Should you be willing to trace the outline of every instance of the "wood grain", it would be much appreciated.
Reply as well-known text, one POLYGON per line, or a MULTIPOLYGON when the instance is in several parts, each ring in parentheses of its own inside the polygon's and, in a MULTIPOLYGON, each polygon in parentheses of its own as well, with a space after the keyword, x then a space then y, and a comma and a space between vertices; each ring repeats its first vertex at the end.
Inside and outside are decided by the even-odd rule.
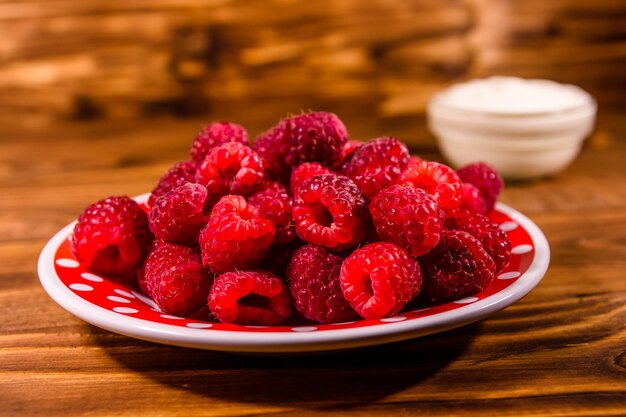
MULTIPOLYGON (((247 125, 268 126, 287 113, 312 108, 336 111, 352 126, 370 119, 375 133, 398 134, 400 126, 422 124, 426 102, 434 92, 459 80, 498 74, 549 78, 581 85, 597 97, 602 107, 623 107, 626 90, 626 7, 622 1, 530 0, 519 2, 495 0, 471 0, 351 1, 321 0, 307 5, 294 0, 240 0, 178 1, 164 0, 123 2, 67 0, 63 1, 37 0, 27 2, 3 1, 0 6, 0 126, 17 126, 30 129, 46 129, 57 122, 71 120, 144 120, 159 116, 182 118, 205 116, 239 121, 247 125)), ((421 138, 414 135, 403 139, 412 142, 421 138)))
MULTIPOLYGON (((58 125, 43 134, 19 130, 4 136, 0 146, 0 348, 0 416, 76 415, 183 416, 285 415, 463 416, 476 415, 523 416, 617 416, 626 415, 626 263, 626 165, 626 125, 620 115, 604 114, 595 134, 573 166, 555 179, 508 185, 502 199, 530 216, 545 231, 552 249, 552 264, 543 282, 523 300, 481 322, 438 335, 397 344, 339 354, 292 357, 247 357, 164 346, 134 340, 89 326, 60 308, 44 293, 36 277, 36 258, 47 238, 74 218, 86 204, 109 194, 135 194, 148 191, 165 168, 183 157, 200 120, 71 124, 58 125)), ((438 158, 433 148, 420 148, 423 157, 438 158)), ((426 140, 426 131, 419 131, 419 141, 426 140)))

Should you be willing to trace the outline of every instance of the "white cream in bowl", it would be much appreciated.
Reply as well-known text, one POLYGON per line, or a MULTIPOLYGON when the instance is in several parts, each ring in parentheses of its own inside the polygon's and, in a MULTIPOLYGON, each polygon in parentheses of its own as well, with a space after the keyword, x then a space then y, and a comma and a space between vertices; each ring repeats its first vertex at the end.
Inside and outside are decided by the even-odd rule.
POLYGON ((457 84, 435 95, 428 105, 428 126, 437 138, 442 153, 456 167, 482 160, 493 166, 506 178, 521 179, 552 175, 564 169, 577 155, 585 138, 593 128, 596 111, 596 103, 590 95, 578 87, 545 80, 528 80, 511 77, 494 77, 457 84))

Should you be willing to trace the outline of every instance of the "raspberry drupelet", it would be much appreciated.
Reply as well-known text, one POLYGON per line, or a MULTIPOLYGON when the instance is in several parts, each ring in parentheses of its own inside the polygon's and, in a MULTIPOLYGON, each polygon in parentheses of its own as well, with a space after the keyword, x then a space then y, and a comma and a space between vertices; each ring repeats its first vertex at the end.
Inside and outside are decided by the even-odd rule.
POLYGON ((153 205, 155 200, 168 192, 188 182, 195 182, 195 176, 197 168, 197 165, 195 161, 184 161, 176 164, 167 171, 161 178, 151 193, 148 201, 148 205, 153 205))
POLYGON ((371 200, 377 192, 392 185, 399 177, 409 162, 409 155, 406 146, 393 137, 381 137, 370 141, 356 149, 347 163, 344 164, 342 173, 352 179, 363 193, 368 200, 371 200))
POLYGON ((101 273, 115 278, 126 284, 135 286, 136 282, 136 274, 148 250, 152 237, 148 225, 148 220, 146 214, 136 202, 127 196, 112 196, 97 202, 85 208, 79 217, 71 238, 72 252, 78 261, 94 272, 101 273))
POLYGON ((278 128, 278 125, 261 134, 256 138, 250 147, 261 157, 265 169, 269 177, 286 185, 289 183, 290 176, 292 168, 286 161, 286 156, 290 149, 290 144, 288 140, 278 128))
POLYGON ((244 325, 262 325, 269 326, 282 324, 288 319, 292 311, 292 301, 286 284, 280 279, 269 272, 259 271, 235 271, 222 274, 217 277, 208 297, 208 304, 211 311, 219 321, 226 323, 232 323, 244 325))
POLYGON ((275 233, 275 227, 272 221, 260 216, 256 207, 249 205, 243 197, 235 195, 229 195, 223 197, 213 208, 207 226, 200 232, 199 241, 203 263, 215 274, 241 269, 250 268, 263 258, 274 239, 275 233))
POLYGON ((296 237, 295 228, 292 219, 292 212, 293 200, 286 187, 279 182, 271 181, 264 181, 256 187, 254 192, 247 198, 248 203, 257 208, 260 216, 272 221, 276 228, 276 233, 274 243, 281 244, 290 242, 296 237))
POLYGON ((496 273, 502 270, 508 264, 511 254, 511 244, 505 232, 488 218, 478 213, 468 210, 462 209, 456 211, 446 219, 446 228, 465 231, 480 241, 483 247, 492 258, 496 265, 496 273))
POLYGON ((318 162, 325 166, 332 166, 341 156, 342 150, 348 139, 348 133, 346 127, 336 114, 325 112, 310 112, 285 118, 278 124, 278 128, 289 145, 289 150, 286 155, 286 161, 293 169, 304 162, 318 162))
POLYGON ((366 245, 356 250, 343 261, 340 274, 340 285, 345 298, 361 317, 368 319, 377 319, 387 316, 395 315, 420 293, 422 286, 422 274, 420 266, 416 259, 405 250, 393 244, 384 242, 379 242, 366 245))
POLYGON ((461 204, 460 208, 469 210, 483 215, 487 213, 487 206, 485 201, 477 187, 471 184, 467 183, 463 183, 462 186, 463 193, 462 194, 461 204))
POLYGON ((454 170, 446 165, 431 161, 417 160, 412 160, 397 180, 397 184, 410 184, 415 187, 421 189, 434 196, 438 203, 440 208, 447 213, 459 207, 461 203, 462 195, 462 183, 454 170))
POLYGON ((187 183, 170 191, 155 201, 149 215, 149 225, 156 238, 166 242, 190 246, 197 246, 198 236, 201 230, 207 223, 208 217, 204 212, 205 203, 207 198, 207 189, 200 184, 187 183))
POLYGON ((428 300, 432 302, 443 302, 463 298, 477 293, 487 288, 495 276, 496 265, 478 239, 461 230, 444 230, 438 244, 430 252, 420 259, 424 272, 424 292, 428 300))
POLYGON ((457 171, 458 177, 465 183, 473 184, 480 192, 486 204, 486 212, 488 213, 493 210, 498 197, 504 185, 503 181, 499 174, 492 167, 484 163, 480 162, 467 165, 461 168, 457 171))
POLYGON ((229 142, 210 150, 206 157, 199 165, 196 174, 196 181, 206 187, 208 191, 210 203, 214 203, 223 196, 229 194, 246 195, 253 191, 254 187, 264 180, 264 169, 261 159, 257 153, 247 146, 237 142, 229 142))
POLYGON ((379 192, 370 203, 369 208, 377 234, 381 240, 393 243, 406 249, 415 256, 423 255, 438 243, 443 224, 443 220, 437 203, 434 197, 422 190, 406 185, 395 185, 379 192))
POLYGON ((203 127, 195 137, 190 150, 190 155, 193 161, 197 163, 202 162, 210 150, 225 143, 237 142, 247 146, 248 140, 248 136, 247 132, 243 126, 229 122, 214 122, 203 127))
POLYGON ((336 174, 335 172, 328 168, 316 162, 311 163, 304 163, 300 165, 292 171, 289 185, 292 195, 295 195, 297 188, 306 180, 314 176, 328 174, 336 174))
POLYGON ((295 308, 308 319, 323 323, 336 323, 354 320, 359 316, 345 299, 341 290, 339 278, 343 257, 332 254, 322 247, 308 244, 294 252, 287 273, 290 289, 294 302, 295 308))
POLYGON ((371 225, 366 201, 353 181, 345 176, 328 174, 313 177, 305 181, 297 190, 294 200, 293 216, 296 227, 296 232, 301 239, 307 242, 322 246, 335 251, 342 250, 357 244, 364 238, 371 225))
POLYGON ((145 261, 143 271, 144 289, 164 313, 182 316, 187 316, 199 310, 205 305, 211 282, 210 274, 202 264, 200 256, 191 248, 174 244, 163 243, 154 245, 145 261))

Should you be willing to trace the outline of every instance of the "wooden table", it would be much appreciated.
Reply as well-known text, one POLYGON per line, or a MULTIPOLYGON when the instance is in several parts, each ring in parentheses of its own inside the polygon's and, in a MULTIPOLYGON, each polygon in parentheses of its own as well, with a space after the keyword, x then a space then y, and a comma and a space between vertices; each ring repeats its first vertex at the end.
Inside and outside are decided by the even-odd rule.
MULTIPOLYGON (((147 191, 171 162, 184 158, 189 140, 199 121, 173 121, 61 124, 43 133, 14 130, 0 134, 0 416, 111 415, 148 416, 171 415, 413 415, 530 415, 569 416, 626 415, 626 122, 617 114, 604 114, 580 158, 563 174, 551 180, 509 185, 501 199, 529 216, 545 231, 552 248, 552 262, 544 281, 522 301, 476 324, 426 338, 342 354, 294 357, 250 357, 171 347, 139 341, 95 328, 65 312, 46 295, 37 280, 36 259, 45 242, 63 225, 74 219, 84 206, 108 194, 137 194, 147 191)), ((427 157, 437 157, 433 146, 419 149, 427 157)))

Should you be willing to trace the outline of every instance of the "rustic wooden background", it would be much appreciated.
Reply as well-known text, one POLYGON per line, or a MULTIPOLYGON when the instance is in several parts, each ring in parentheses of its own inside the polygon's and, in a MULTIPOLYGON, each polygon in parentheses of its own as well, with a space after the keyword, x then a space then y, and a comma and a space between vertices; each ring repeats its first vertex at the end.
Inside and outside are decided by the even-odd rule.
POLYGON ((626 163, 626 0, 416 0, 412 1, 178 0, 0 0, 0 416, 310 416, 626 416, 626 163), (454 81, 491 74, 508 74, 556 79, 581 85, 600 100, 598 127, 576 162, 557 178, 507 185, 501 199, 532 218, 547 235, 552 251, 551 265, 542 283, 520 302, 473 325, 421 339, 350 353, 312 357, 255 358, 164 346, 136 340, 92 327, 56 306, 38 283, 36 260, 45 242, 88 204, 108 195, 146 193, 172 162, 185 158, 191 138, 204 120, 225 119, 244 123, 254 135, 287 113, 309 108, 337 111, 356 138, 392 133, 409 142, 426 158, 441 158, 424 126, 424 108, 430 94, 454 81))
POLYGON ((423 127, 425 104, 432 93, 457 80, 498 74, 548 78, 580 85, 598 98, 602 107, 624 107, 626 101, 626 0, 459 0, 359 1, 321 0, 308 3, 296 0, 136 0, 127 2, 102 0, 35 0, 26 2, 6 0, 0 2, 0 128, 17 125, 30 129, 45 129, 56 123, 90 120, 141 120, 162 117, 235 120, 246 124, 254 135, 287 113, 310 108, 337 111, 356 135, 395 134, 410 142, 430 143, 423 127))

